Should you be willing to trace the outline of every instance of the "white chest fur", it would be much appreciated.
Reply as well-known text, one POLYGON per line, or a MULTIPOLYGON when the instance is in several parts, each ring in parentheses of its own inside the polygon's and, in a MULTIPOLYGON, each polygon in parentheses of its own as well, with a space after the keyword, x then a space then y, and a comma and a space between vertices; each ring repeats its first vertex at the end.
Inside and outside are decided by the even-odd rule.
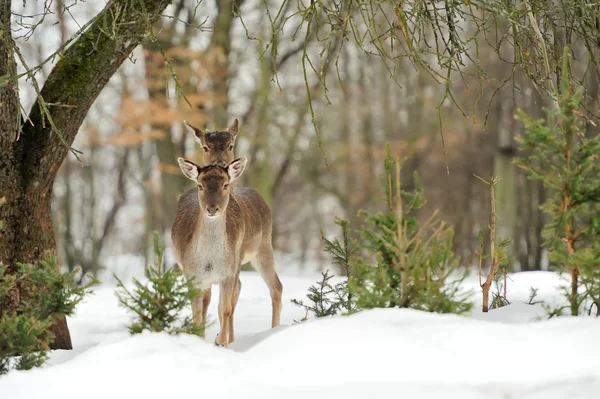
POLYGON ((191 255, 189 259, 189 272, 196 278, 196 282, 200 288, 205 289, 211 285, 220 282, 232 274, 232 266, 227 245, 227 241, 225 231, 225 219, 221 216, 204 219, 202 227, 194 238, 197 244, 195 251, 191 255))

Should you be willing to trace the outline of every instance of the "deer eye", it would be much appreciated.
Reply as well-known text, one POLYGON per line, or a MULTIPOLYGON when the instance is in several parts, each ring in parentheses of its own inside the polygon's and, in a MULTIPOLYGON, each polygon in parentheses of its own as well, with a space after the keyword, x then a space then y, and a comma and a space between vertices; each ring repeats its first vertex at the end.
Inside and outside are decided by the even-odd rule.
POLYGON ((230 145, 229 148, 230 151, 234 150, 233 149, 233 145, 230 145))
POLYGON ((224 190, 227 190, 229 186, 229 184, 225 184, 223 187, 224 190))
POLYGON ((203 185, 198 184, 197 186, 200 191, 204 190, 205 189, 201 186, 203 185))
POLYGON ((204 152, 208 152, 209 151, 208 147, 204 146, 203 149, 204 152))

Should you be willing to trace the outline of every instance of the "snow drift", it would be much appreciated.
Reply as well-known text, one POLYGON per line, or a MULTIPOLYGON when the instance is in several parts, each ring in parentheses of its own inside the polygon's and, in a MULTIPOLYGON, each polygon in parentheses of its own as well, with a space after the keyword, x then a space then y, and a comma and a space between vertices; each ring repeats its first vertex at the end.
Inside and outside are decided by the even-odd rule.
MULTIPOLYGON (((53 352, 50 363, 43 368, 22 372, 13 371, 0 379, 0 391, 5 398, 159 398, 172 397, 319 398, 407 397, 414 398, 597 398, 600 391, 600 321, 594 318, 565 318, 535 321, 543 312, 540 306, 514 304, 485 315, 477 312, 471 317, 432 314, 402 309, 377 309, 350 316, 316 320, 292 325, 292 320, 300 318, 304 312, 288 303, 290 298, 302 296, 312 279, 282 276, 285 294, 282 326, 270 330, 270 301, 267 288, 254 273, 243 273, 243 287, 235 321, 237 341, 227 349, 216 347, 212 344, 218 325, 209 329, 206 342, 197 337, 146 333, 130 337, 124 325, 129 320, 124 310, 118 307, 112 287, 102 287, 79 309, 77 317, 70 320, 75 350, 53 352)), ((556 279, 549 279, 546 273, 542 296, 556 291, 556 279)), ((208 312, 215 317, 216 299, 208 312)), ((529 286, 524 282, 521 295, 525 296, 529 286)), ((520 294, 513 288, 513 297, 520 294)), ((532 276, 523 274, 525 280, 532 276)))

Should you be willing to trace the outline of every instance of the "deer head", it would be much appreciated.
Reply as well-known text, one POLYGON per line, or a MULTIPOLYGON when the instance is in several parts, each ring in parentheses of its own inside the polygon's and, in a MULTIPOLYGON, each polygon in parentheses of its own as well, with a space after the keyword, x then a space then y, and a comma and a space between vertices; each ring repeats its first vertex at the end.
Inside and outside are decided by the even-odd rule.
POLYGON ((193 133, 195 139, 202 147, 204 154, 204 165, 219 165, 225 167, 233 161, 234 157, 234 151, 235 142, 238 132, 239 120, 236 118, 228 129, 224 131, 207 132, 190 125, 185 120, 184 123, 190 132, 193 133))
POLYGON ((211 164, 207 166, 201 167, 183 158, 178 158, 179 165, 185 176, 197 184, 198 192, 198 199, 200 206, 200 213, 210 217, 215 217, 220 215, 225 212, 230 198, 231 185, 244 171, 247 161, 246 157, 242 157, 231 162, 225 167, 218 164, 211 164))

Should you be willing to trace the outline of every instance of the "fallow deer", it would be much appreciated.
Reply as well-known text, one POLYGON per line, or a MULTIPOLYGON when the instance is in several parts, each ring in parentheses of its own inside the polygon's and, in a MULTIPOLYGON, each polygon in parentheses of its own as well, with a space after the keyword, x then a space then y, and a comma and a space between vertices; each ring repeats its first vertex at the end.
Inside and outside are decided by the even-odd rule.
POLYGON ((244 171, 246 164, 246 158, 242 157, 225 166, 214 164, 202 167, 182 158, 178 159, 180 167, 185 176, 197 184, 197 188, 187 191, 180 199, 174 223, 172 227, 172 240, 176 257, 186 276, 194 277, 199 287, 204 291, 205 295, 191 304, 195 322, 200 323, 205 321, 210 295, 206 296, 212 284, 220 284, 219 312, 220 332, 215 341, 217 345, 226 346, 234 341, 233 316, 240 292, 241 284, 239 277, 241 266, 251 260, 269 288, 272 304, 272 327, 278 326, 280 322, 282 285, 275 270, 272 243, 272 220, 269 207, 259 193, 249 188, 233 188, 233 183, 244 171))
MULTIPOLYGON (((215 164, 219 165, 226 166, 234 160, 234 149, 239 127, 239 121, 236 117, 229 128, 223 131, 206 131, 193 126, 184 121, 184 124, 187 128, 189 132, 193 134, 195 141, 201 145, 203 150, 203 157, 204 165, 211 165, 215 164)), ((207 307, 211 300, 211 286, 204 290, 204 296, 203 301, 207 307)), ((204 313, 206 316, 206 308, 204 313)))
POLYGON ((234 160, 234 147, 238 132, 239 120, 236 118, 228 129, 224 131, 207 132, 191 125, 184 121, 185 125, 188 129, 194 135, 194 139, 202 146, 204 158, 204 165, 209 165, 218 164, 222 166, 226 166, 234 160))

